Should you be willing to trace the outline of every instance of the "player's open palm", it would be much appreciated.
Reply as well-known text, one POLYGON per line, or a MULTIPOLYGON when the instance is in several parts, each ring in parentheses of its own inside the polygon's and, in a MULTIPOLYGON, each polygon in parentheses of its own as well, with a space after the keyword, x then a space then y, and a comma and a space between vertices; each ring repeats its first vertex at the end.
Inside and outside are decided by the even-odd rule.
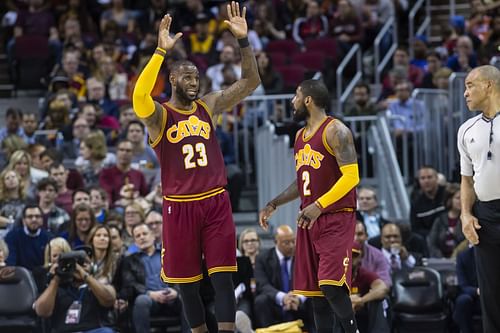
POLYGON ((177 40, 182 37, 182 33, 177 33, 174 37, 170 36, 170 29, 172 18, 170 14, 166 14, 162 19, 159 26, 158 37, 158 47, 159 47, 167 51, 173 48, 177 40))
POLYGON ((244 6, 240 14, 240 9, 239 4, 232 0, 231 4, 228 4, 227 7, 228 20, 223 21, 228 25, 230 30, 234 36, 234 37, 238 39, 242 38, 247 37, 248 28, 247 23, 245 18, 246 16, 246 8, 244 6))

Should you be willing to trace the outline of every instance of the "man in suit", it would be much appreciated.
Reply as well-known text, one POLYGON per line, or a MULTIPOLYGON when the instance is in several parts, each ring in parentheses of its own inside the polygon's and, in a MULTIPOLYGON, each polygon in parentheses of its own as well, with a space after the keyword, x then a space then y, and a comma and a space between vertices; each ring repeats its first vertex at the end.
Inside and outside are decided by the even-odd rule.
POLYGON ((295 249, 295 234, 289 225, 282 225, 277 228, 275 236, 275 242, 276 246, 260 253, 256 258, 255 271, 255 276, 257 287, 255 302, 255 315, 257 327, 267 327, 274 324, 286 321, 301 319, 306 323, 311 316, 311 306, 305 297, 292 294, 292 282, 293 260, 295 249))

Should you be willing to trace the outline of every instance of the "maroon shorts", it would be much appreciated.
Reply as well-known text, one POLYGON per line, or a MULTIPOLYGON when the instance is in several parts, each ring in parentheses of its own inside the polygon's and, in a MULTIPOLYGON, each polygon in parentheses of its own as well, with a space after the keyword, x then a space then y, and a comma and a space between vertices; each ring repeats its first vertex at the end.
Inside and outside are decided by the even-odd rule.
POLYGON ((224 192, 208 198, 196 201, 172 201, 165 199, 163 203, 163 235, 162 268, 161 276, 164 282, 173 283, 189 283, 198 281, 202 279, 202 254, 205 259, 209 274, 223 271, 232 272, 237 271, 236 260, 236 243, 235 230, 228 192, 224 192))
POLYGON ((324 285, 346 286, 350 291, 352 269, 351 260, 351 254, 354 237, 355 223, 355 211, 342 211, 340 212, 330 213, 321 215, 310 230, 301 228, 297 228, 297 236, 295 256, 295 267, 301 269, 294 269, 293 281, 294 293, 306 296, 323 296, 319 286, 324 285))

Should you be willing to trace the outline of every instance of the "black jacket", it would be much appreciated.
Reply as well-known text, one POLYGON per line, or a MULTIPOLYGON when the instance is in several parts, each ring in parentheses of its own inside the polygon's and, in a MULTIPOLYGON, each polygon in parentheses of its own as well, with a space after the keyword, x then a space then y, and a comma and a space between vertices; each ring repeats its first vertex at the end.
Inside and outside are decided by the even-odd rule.
MULTIPOLYGON (((275 247, 262 252, 256 257, 255 270, 254 272, 256 281, 256 295, 264 294, 274 301, 277 293, 283 289, 281 275, 281 268, 279 259, 276 253, 275 247)), ((293 271, 294 260, 292 258, 292 273, 293 271)))

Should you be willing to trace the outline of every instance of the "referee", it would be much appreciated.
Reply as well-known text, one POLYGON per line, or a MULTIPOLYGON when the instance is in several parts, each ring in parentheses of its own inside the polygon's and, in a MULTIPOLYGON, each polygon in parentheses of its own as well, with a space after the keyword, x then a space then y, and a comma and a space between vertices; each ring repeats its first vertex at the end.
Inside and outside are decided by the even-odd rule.
POLYGON ((465 81, 465 91, 464 95, 469 111, 483 111, 481 114, 466 121, 460 128, 458 132, 457 143, 460 154, 461 174, 462 178, 461 189, 462 213, 461 217, 463 232, 467 239, 476 247, 475 251, 483 322, 483 333, 500 333, 500 263, 499 259, 500 251, 500 115, 500 72, 496 67, 487 65, 476 68, 469 73, 465 81))

